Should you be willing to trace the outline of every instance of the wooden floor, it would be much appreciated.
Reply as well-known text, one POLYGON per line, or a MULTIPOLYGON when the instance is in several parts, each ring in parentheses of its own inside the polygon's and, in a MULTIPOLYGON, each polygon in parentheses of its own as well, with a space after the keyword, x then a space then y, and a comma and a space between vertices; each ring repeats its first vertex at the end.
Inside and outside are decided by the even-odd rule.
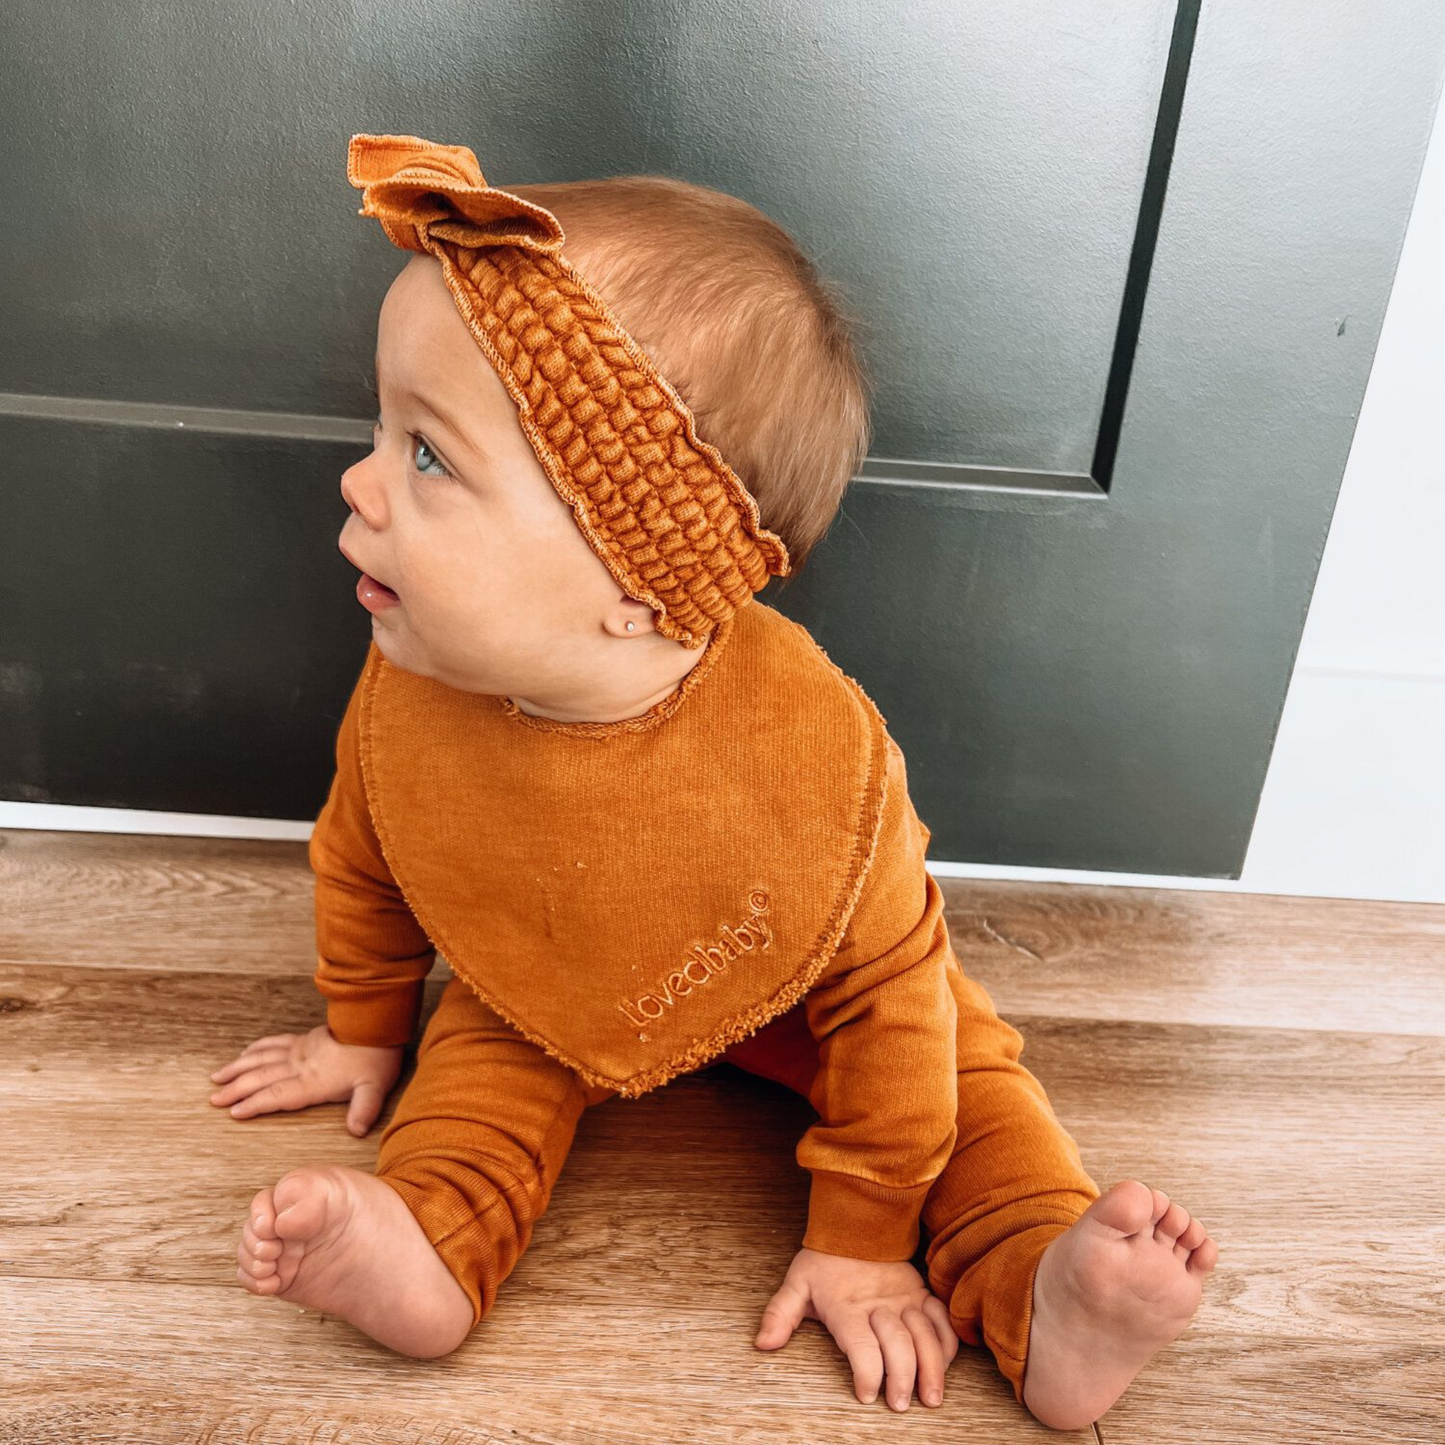
POLYGON ((813 1114, 805 1100, 726 1065, 588 1112, 549 1210, 491 1315, 454 1356, 422 1363, 391 1354, 342 1322, 249 1294, 234 1281, 237 1233, 252 1194, 290 1168, 317 1161, 371 1167, 378 1137, 350 1138, 342 1104, 239 1122, 209 1105, 209 1073, 262 1033, 307 1029, 324 1017, 310 980, 312 903, 304 843, 0 831, 0 1110, 6 1174, 0 1196, 0 1442, 131 1442, 634 1445, 644 1442, 1007 1442, 1046 1438, 1130 1442, 1442 1442, 1445 1425, 1445 907, 944 879, 957 954, 1027 1039, 1023 1060, 1041 1079, 1101 1188, 1130 1175, 1162 1188, 1206 1222, 1222 1251, 1197 1317, 1090 1432, 1048 1432, 1020 1409, 985 1349, 960 1348, 939 1410, 858 1404, 843 1355, 815 1320, 775 1355, 752 1347, 759 1316, 799 1242, 808 1184, 791 1151, 813 1114))

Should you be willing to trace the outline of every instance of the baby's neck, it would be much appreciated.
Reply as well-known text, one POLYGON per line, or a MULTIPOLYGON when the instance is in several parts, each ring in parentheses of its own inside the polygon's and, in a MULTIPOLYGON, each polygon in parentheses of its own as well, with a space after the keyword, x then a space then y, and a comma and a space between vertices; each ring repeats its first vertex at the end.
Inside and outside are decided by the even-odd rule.
POLYGON ((703 658, 708 648, 685 649, 679 646, 660 655, 669 666, 651 670, 646 680, 626 675, 613 675, 614 686, 603 693, 564 704, 539 702, 514 694, 509 698, 519 710, 527 715, 565 723, 580 722, 611 723, 642 715, 675 692, 683 680, 703 658), (662 681, 643 696, 635 684, 646 686, 658 684, 660 675, 662 681))

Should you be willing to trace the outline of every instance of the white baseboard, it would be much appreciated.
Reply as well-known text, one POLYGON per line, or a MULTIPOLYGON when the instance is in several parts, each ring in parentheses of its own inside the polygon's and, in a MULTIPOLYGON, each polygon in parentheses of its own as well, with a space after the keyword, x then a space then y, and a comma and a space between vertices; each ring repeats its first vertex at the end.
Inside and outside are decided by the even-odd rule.
MULTIPOLYGON (((1445 904, 1445 681, 1302 667, 1293 676, 1241 879, 1236 880, 928 860, 935 877, 1030 881, 1445 904)), ((310 838, 312 822, 71 806, 0 802, 0 828, 300 840, 310 838)))
POLYGON ((300 840, 309 840, 314 822, 82 806, 0 802, 0 829, 26 829, 80 832, 300 840))

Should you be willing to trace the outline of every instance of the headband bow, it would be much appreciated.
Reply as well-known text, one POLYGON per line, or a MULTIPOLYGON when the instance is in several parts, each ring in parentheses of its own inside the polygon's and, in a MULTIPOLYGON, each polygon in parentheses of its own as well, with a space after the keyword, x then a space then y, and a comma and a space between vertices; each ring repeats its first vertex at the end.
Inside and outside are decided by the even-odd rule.
POLYGON ((518 196, 487 184, 473 153, 464 146, 434 144, 409 136, 356 136, 348 149, 348 182, 363 189, 363 206, 357 214, 379 218, 388 237, 399 247, 427 254, 426 234, 471 247, 507 244, 546 254, 559 254, 565 234, 553 213, 518 196))
POLYGON ((518 407, 520 423, 554 487, 569 505, 584 536, 627 594, 650 604, 658 614, 658 632, 696 649, 773 575, 786 576, 792 568, 782 538, 762 526, 757 503, 715 448, 698 437, 693 413, 602 299, 562 255, 563 229, 550 210, 488 185, 471 150, 409 136, 353 134, 348 151, 347 180, 363 191, 362 215, 377 217, 393 245, 436 257, 459 311, 518 407))

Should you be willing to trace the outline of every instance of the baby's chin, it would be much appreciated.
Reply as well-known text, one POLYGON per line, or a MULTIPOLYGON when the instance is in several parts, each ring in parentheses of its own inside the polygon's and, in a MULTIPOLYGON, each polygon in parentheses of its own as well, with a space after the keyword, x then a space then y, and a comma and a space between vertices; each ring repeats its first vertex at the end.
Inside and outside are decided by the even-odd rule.
MULTIPOLYGON (((372 639, 388 664, 466 692, 493 696, 526 697, 556 685, 556 669, 562 658, 575 658, 584 665, 593 663, 579 639, 586 634, 591 616, 582 609, 546 620, 528 619, 520 610, 503 607, 500 616, 470 600, 460 609, 432 595, 409 602, 403 593, 398 604, 372 615, 372 639)), ((617 645, 593 623, 590 646, 599 651, 617 645)))
POLYGON ((449 647, 432 645, 412 627, 396 628, 390 624, 399 609, 392 609, 385 625, 373 626, 373 640, 388 665, 439 682, 456 689, 477 694, 496 695, 505 693, 508 687, 490 676, 483 660, 449 647))
POLYGON ((399 642, 395 628, 391 626, 379 626, 373 618, 372 640, 377 649, 389 665, 409 671, 420 671, 407 658, 407 648, 399 642))

